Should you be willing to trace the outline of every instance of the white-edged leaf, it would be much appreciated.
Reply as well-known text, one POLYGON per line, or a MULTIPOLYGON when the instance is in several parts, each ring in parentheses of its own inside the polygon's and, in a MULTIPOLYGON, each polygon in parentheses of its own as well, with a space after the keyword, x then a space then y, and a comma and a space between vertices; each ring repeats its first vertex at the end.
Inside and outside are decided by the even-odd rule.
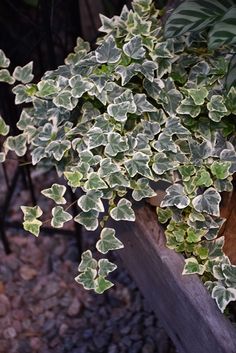
POLYGON ((60 185, 55 183, 50 188, 42 190, 41 192, 44 196, 52 199, 57 204, 64 204, 66 203, 66 199, 63 197, 66 191, 66 187, 64 185, 60 185))
POLYGON ((175 185, 172 185, 166 189, 166 195, 162 201, 161 203, 161 207, 164 207, 175 206, 180 209, 186 208, 190 203, 190 200, 184 191, 184 187, 182 185, 178 184, 173 184, 175 185))
POLYGON ((52 209, 52 215, 53 217, 51 223, 52 227, 57 228, 62 228, 64 224, 64 223, 69 221, 73 218, 68 212, 64 211, 63 207, 59 206, 57 206, 52 209))
POLYGON ((110 212, 111 217, 115 220, 118 221, 122 220, 131 221, 135 221, 135 214, 132 208, 132 203, 128 200, 124 198, 120 199, 116 207, 113 208, 110 212))
POLYGON ((98 220, 99 212, 95 210, 91 210, 87 212, 82 212, 77 215, 74 219, 74 221, 82 225, 89 231, 93 231, 97 229, 98 225, 98 220))
POLYGON ((98 63, 108 63, 110 64, 118 62, 121 56, 121 50, 117 48, 115 40, 113 37, 114 36, 110 36, 106 39, 105 39, 101 46, 98 47, 95 51, 95 53, 96 59, 98 63))
POLYGON ((97 242, 96 246, 97 250, 103 254, 105 254, 111 250, 117 250, 123 248, 124 246, 120 240, 115 237, 115 230, 111 228, 104 228, 101 232, 100 236, 100 240, 97 242))
POLYGON ((219 205, 221 200, 221 196, 220 195, 215 189, 211 187, 212 188, 207 189, 204 193, 195 197, 192 201, 193 206, 195 210, 201 213, 201 212, 205 212, 211 215, 218 216, 220 215, 219 205))
POLYGON ((18 66, 16 67, 13 73, 13 76, 16 80, 21 82, 25 84, 31 82, 34 77, 33 73, 32 75, 33 66, 33 62, 32 61, 22 67, 18 66))

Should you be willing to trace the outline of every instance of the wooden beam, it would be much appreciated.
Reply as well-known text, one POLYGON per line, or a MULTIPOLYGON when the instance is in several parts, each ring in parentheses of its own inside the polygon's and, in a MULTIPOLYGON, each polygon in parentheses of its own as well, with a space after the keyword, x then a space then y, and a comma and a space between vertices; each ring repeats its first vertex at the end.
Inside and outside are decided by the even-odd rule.
POLYGON ((147 206, 137 210, 137 219, 135 223, 125 222, 116 223, 117 234, 125 246, 119 253, 126 267, 136 282, 139 288, 162 323, 167 332, 175 344, 180 353, 236 353, 236 330, 220 311, 200 280, 197 275, 182 276, 184 261, 183 256, 165 247, 165 238, 162 228, 158 225, 155 213, 147 206))

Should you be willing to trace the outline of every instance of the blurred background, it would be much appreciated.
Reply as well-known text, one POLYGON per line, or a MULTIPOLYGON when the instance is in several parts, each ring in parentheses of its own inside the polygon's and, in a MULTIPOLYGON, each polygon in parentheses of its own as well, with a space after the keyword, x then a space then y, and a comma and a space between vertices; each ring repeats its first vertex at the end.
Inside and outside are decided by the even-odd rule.
MULTIPOLYGON (((54 233, 49 229, 45 229, 38 239, 24 232, 21 228, 21 220, 20 204, 34 204, 36 200, 45 209, 50 210, 51 204, 40 196, 40 190, 47 187, 57 180, 55 172, 46 173, 39 170, 32 170, 25 160, 16 160, 16 156, 10 156, 5 164, 0 166, 0 232, 2 243, 0 240, 0 353, 118 353, 174 353, 175 349, 160 323, 150 309, 132 280, 116 255, 110 255, 119 268, 113 275, 114 287, 102 296, 85 291, 73 281, 77 271, 81 246, 93 247, 97 236, 93 234, 83 234, 83 244, 81 244, 81 230, 71 222, 64 231, 54 233)), ((47 70, 56 68, 73 49, 78 36, 90 42, 93 48, 99 34, 98 29, 100 25, 99 12, 109 17, 119 13, 125 4, 130 8, 130 0, 1 0, 0 5, 0 47, 11 60, 11 69, 18 65, 22 66, 32 60, 34 64, 35 81, 39 80, 43 73, 47 70)), ((17 133, 15 125, 20 113, 20 107, 14 106, 14 98, 8 85, 0 84, 0 113, 11 127, 12 133, 17 133)), ((160 9, 165 5, 165 1, 155 1, 160 9)))

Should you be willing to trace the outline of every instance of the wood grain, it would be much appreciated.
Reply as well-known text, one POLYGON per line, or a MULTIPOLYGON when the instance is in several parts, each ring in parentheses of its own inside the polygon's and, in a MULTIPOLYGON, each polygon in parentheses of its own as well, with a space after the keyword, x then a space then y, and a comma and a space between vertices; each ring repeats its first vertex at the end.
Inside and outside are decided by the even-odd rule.
POLYGON ((165 240, 163 231, 157 222, 156 214, 146 205, 137 211, 137 219, 135 223, 122 222, 116 223, 117 233, 125 246, 119 253, 126 267, 129 271, 143 294, 158 317, 178 349, 182 353, 236 353, 236 331, 231 324, 221 313, 200 280, 196 275, 186 276, 182 275, 184 260, 182 256, 165 247, 165 240))

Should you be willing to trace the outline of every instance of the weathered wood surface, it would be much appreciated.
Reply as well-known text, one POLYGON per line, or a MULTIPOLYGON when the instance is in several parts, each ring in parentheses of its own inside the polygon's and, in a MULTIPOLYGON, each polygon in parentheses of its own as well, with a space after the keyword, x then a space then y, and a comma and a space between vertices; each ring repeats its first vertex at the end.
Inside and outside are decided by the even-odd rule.
POLYGON ((116 222, 117 233, 125 246, 124 249, 120 250, 120 255, 126 267, 136 282, 141 291, 160 320, 161 320, 164 327, 178 349, 180 353, 236 353, 236 330, 232 325, 221 313, 200 280, 196 275, 186 276, 182 275, 184 261, 182 256, 165 247, 165 240, 163 231, 157 222, 157 219, 153 211, 147 206, 137 210, 137 219, 135 223, 123 222, 118 226, 116 222))

